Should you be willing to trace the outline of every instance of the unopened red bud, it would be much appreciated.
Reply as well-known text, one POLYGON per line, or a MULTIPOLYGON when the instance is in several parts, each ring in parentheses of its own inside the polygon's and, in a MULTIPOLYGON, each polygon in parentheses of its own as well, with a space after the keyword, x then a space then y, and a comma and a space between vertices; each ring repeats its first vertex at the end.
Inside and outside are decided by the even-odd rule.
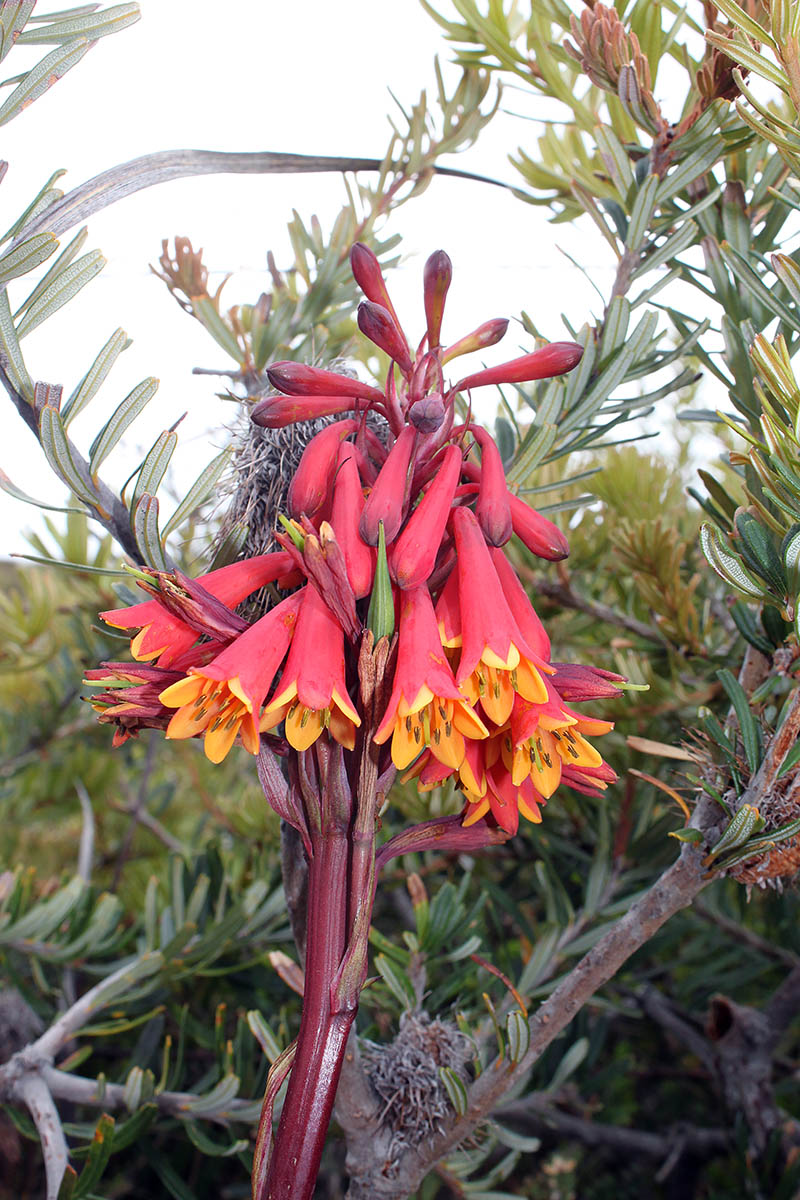
POLYGON ((442 396, 438 393, 430 393, 414 403, 408 411, 408 419, 421 433, 428 434, 433 433, 441 427, 445 414, 445 409, 442 396))
POLYGON ((481 468, 479 496, 475 512, 484 535, 489 543, 496 547, 502 546, 510 539, 512 532, 511 512, 508 500, 508 493, 502 461, 497 445, 487 431, 477 426, 470 426, 470 430, 481 448, 481 468))
POLYGON ((372 588, 375 565, 375 551, 363 541, 359 533, 359 523, 365 502, 358 466, 359 459, 363 457, 352 443, 343 442, 339 447, 331 517, 331 524, 344 556, 348 577, 355 596, 357 600, 369 594, 372 588))
POLYGON ((266 371, 271 384, 280 392, 290 395, 297 395, 359 398, 375 402, 382 402, 384 398, 383 394, 379 389, 355 379, 330 371, 290 361, 283 361, 271 365, 266 371))
POLYGON ((424 304, 426 316, 429 350, 439 346, 442 319, 446 297, 452 278, 452 263, 447 253, 439 249, 429 257, 425 265, 423 278, 424 284, 424 304))
POLYGON ((408 589, 420 586, 428 580, 435 566, 445 531, 461 469, 462 460, 461 449, 451 444, 442 454, 436 474, 422 499, 414 510, 391 552, 389 565, 400 588, 408 589))
POLYGON ((507 383, 517 383, 558 376, 574 368, 582 357, 583 349, 580 345, 570 342, 553 342, 536 351, 495 367, 483 370, 466 377, 452 390, 464 390, 473 387, 507 383))
POLYGON ((290 513, 297 518, 304 514, 309 517, 313 516, 323 505, 331 486, 340 443, 346 437, 358 428, 358 422, 352 419, 332 423, 313 437, 306 447, 288 489, 287 502, 290 513))
POLYGON ((274 429, 283 427, 299 421, 311 420, 356 409, 363 406, 363 402, 351 396, 323 396, 269 396, 258 402, 251 410, 251 421, 260 427, 274 429))
POLYGON ((626 677, 598 668, 582 664, 551 663, 555 670, 552 682, 561 698, 567 701, 577 702, 599 698, 615 697, 620 695, 620 685, 627 682, 626 677))
POLYGON ((390 297, 378 259, 372 250, 363 243, 354 243, 350 253, 351 268, 355 280, 367 299, 383 306, 391 314, 400 329, 400 323, 390 297))
POLYGON ((442 363, 445 363, 461 355, 489 347, 499 342, 504 337, 510 321, 505 318, 496 318, 488 321, 447 348, 442 355, 442 363))
POLYGON ((403 373, 407 375, 411 370, 412 362, 408 346, 402 332, 389 311, 382 305, 369 300, 361 302, 358 309, 357 322, 361 331, 393 360, 397 363, 403 373))
POLYGON ((522 500, 509 492, 508 497, 511 512, 513 531, 533 554, 551 561, 558 561, 567 557, 569 553, 569 545, 565 536, 558 527, 522 500))
POLYGON ((379 528, 382 522, 387 544, 393 541, 402 523, 406 497, 406 486, 409 464, 417 433, 413 426, 407 424, 398 436, 378 474, 371 492, 366 501, 359 525, 361 536, 368 545, 377 546, 379 538, 379 528))

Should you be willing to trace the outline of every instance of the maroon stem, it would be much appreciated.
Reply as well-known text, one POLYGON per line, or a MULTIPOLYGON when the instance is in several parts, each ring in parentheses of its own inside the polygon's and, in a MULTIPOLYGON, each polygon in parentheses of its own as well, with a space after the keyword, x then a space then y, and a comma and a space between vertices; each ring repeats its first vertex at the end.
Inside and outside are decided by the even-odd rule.
POLYGON ((306 1200, 312 1196, 333 1105, 348 1035, 356 1013, 356 1005, 332 1004, 332 984, 345 951, 348 866, 348 831, 339 821, 331 821, 320 833, 312 834, 313 854, 309 866, 309 898, 304 1000, 296 1053, 266 1179, 262 1200, 306 1200))

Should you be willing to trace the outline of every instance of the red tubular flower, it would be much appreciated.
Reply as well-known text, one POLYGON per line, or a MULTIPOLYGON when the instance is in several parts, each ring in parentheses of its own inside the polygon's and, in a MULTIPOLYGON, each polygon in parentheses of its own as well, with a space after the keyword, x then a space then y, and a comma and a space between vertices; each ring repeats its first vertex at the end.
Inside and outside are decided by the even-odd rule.
POLYGON ((512 535, 512 521, 504 469, 499 449, 490 434, 479 426, 471 425, 470 430, 481 448, 481 467, 479 495, 475 513, 486 540, 496 547, 505 545, 512 535))
POLYGON ((388 355, 398 366, 404 375, 408 375, 412 365, 409 349, 403 334, 390 312, 380 304, 368 300, 360 303, 357 314, 357 322, 361 332, 388 355))
POLYGON ((365 501, 358 466, 359 454, 356 447, 344 441, 339 447, 330 523, 343 553, 348 577, 356 599, 366 596, 371 592, 375 567, 375 551, 363 541, 359 533, 359 524, 365 501))
POLYGON ((550 659, 551 649, 550 640, 545 630, 511 564, 501 550, 490 547, 490 554, 503 590, 504 595, 523 636, 539 657, 546 661, 550 659))
POLYGON ((291 640, 305 588, 285 599, 249 628, 219 655, 206 665, 190 668, 187 675, 161 692, 159 699, 166 707, 177 709, 169 723, 166 736, 173 739, 182 739, 205 734, 204 751, 212 762, 222 762, 240 732, 243 746, 254 756, 260 750, 259 719, 261 707, 291 640))
POLYGON ((534 786, 529 775, 519 784, 515 784, 503 760, 503 742, 508 736, 500 730, 480 748, 483 753, 483 791, 481 795, 464 786, 467 805, 463 823, 468 827, 490 813, 501 829, 512 835, 517 832, 520 813, 529 820, 537 824, 541 822, 540 808, 545 802, 545 798, 534 786))
POLYGON ((371 546, 378 545, 379 525, 382 521, 387 545, 393 540, 402 523, 406 498, 406 485, 409 465, 417 434, 413 426, 407 425, 401 431, 378 474, 374 485, 364 505, 359 524, 360 534, 364 541, 371 546))
POLYGON ((545 797, 550 797, 561 781, 563 765, 580 769, 601 767, 604 761, 584 735, 599 735, 612 730, 613 723, 590 718, 575 712, 564 705, 555 689, 548 683, 548 698, 545 704, 531 704, 517 696, 511 716, 510 734, 503 742, 504 762, 516 786, 529 775, 537 790, 545 797))
POLYGON ((583 356, 583 349, 580 345, 570 342, 554 342, 546 345, 540 349, 503 364, 474 373, 463 379, 453 390, 459 391, 474 387, 496 384, 524 382, 561 375, 574 368, 583 356))
MULTIPOLYGON (((160 666, 167 667, 189 650, 198 638, 197 630, 171 613, 158 598, 137 605, 106 611, 99 614, 105 622, 115 628, 140 630, 129 646, 132 657, 138 661, 147 661, 158 657, 160 666)), ((277 552, 234 563, 199 577, 197 582, 217 600, 232 607, 263 586, 288 574, 292 569, 292 558, 284 552, 277 552)))
POLYGON ((426 262, 423 275, 424 297, 424 305, 427 325, 428 347, 432 349, 439 346, 443 313, 446 297, 452 278, 452 263, 446 252, 440 250, 433 253, 426 262))
POLYGON ((298 518, 304 514, 310 518, 321 508, 330 491, 331 483, 341 441, 358 428, 358 422, 351 418, 328 425, 313 437, 305 448, 288 490, 287 505, 292 516, 298 518))
POLYGON ((565 536, 558 527, 522 500, 509 492, 508 497, 511 514, 513 531, 534 555, 552 561, 560 561, 569 555, 569 545, 565 536))
POLYGON ((330 397, 337 396, 353 399, 357 398, 383 405, 384 395, 379 389, 353 378, 320 368, 308 366, 291 361, 280 361, 267 368, 267 374, 271 384, 279 391, 289 395, 330 397))
POLYGON ((411 515, 403 531, 398 537, 390 554, 390 568, 398 585, 405 589, 415 588, 427 581, 433 571, 444 534, 461 469, 462 457, 459 447, 450 444, 441 456, 441 464, 425 494, 411 515))
POLYGON ((401 604, 398 656, 392 692, 383 718, 374 738, 379 745, 392 738, 391 755, 395 766, 403 770, 428 746, 434 758, 450 769, 458 768, 464 758, 467 740, 488 737, 488 729, 460 693, 442 650, 430 594, 425 586, 403 592, 401 604))
POLYGON ((441 360, 443 364, 461 355, 483 349, 498 343, 505 336, 509 323, 507 318, 497 318, 486 322, 444 350, 441 360))
POLYGON ((536 653, 523 636, 506 600, 490 555, 474 514, 466 508, 456 508, 453 513, 456 544, 462 647, 456 681, 465 696, 473 703, 479 699, 484 713, 498 728, 508 720, 516 693, 533 702, 547 701, 547 690, 541 672, 551 673, 552 669, 536 653))
POLYGON ((263 428, 281 428, 298 421, 311 420, 352 410, 362 410, 365 406, 365 402, 351 396, 336 396, 317 395, 300 397, 288 396, 268 396, 254 405, 250 414, 253 423, 263 428))
POLYGON ((265 710, 261 723, 262 731, 273 727, 285 718, 285 738, 294 749, 300 751, 308 749, 326 728, 341 745, 352 751, 355 743, 355 729, 362 723, 349 698, 344 675, 344 641, 342 629, 313 585, 303 590, 303 599, 292 644, 277 692, 265 710))

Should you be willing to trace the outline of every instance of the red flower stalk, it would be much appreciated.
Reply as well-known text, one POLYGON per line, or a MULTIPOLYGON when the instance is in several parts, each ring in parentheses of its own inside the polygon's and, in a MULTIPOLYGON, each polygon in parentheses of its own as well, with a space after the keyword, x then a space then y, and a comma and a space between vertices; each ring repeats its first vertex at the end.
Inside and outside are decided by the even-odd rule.
POLYGON ((554 342, 546 345, 538 350, 503 364, 477 372, 464 378, 451 390, 460 391, 475 387, 511 383, 517 383, 558 376, 574 368, 583 356, 583 349, 580 345, 570 342, 554 342))
POLYGON ((363 541, 359 533, 359 524, 365 501, 357 463, 358 449, 345 441, 339 447, 330 523, 343 553, 349 581, 356 599, 361 599, 371 592, 375 567, 375 551, 363 541))
POLYGON ((340 442, 358 429, 358 422, 351 418, 328 425, 313 437, 305 448, 288 490, 287 506, 292 516, 298 518, 303 515, 313 517, 322 507, 329 493, 334 470, 338 455, 340 442))
POLYGON ((439 467, 429 487, 394 544, 390 556, 390 569, 399 587, 407 589, 416 588, 427 581, 433 571, 440 549, 461 470, 462 456, 459 447, 450 444, 443 453, 439 467))
POLYGON ((266 371, 271 384, 279 391, 289 395, 330 397, 337 396, 353 399, 359 398, 379 405, 383 405, 384 397, 380 390, 357 379, 320 368, 308 366, 291 361, 283 361, 272 364, 266 371))
MULTIPOLYGON (((130 652, 138 662, 158 658, 160 666, 167 667, 189 650, 198 638, 198 631, 168 609, 163 599, 159 597, 140 604, 106 611, 99 614, 105 622, 115 628, 140 630, 131 642, 130 652)), ((199 577, 197 581, 216 600, 227 606, 234 606, 263 586, 287 575, 292 569, 291 557, 282 551, 234 563, 199 577)), ((164 573, 152 572, 154 583, 165 586, 171 577, 164 573)))
POLYGON ((441 325, 446 296, 452 279, 452 263, 446 252, 440 250, 433 253, 426 262, 423 275, 424 297, 424 306, 426 316, 428 345, 431 350, 440 345, 441 325))
POLYGON ((425 586, 404 591, 401 602, 398 658, 393 687, 384 717, 373 738, 379 745, 392 738, 391 753, 393 762, 398 769, 406 768, 427 746, 437 760, 453 770, 464 760, 465 740, 488 737, 488 729, 461 695, 442 650, 430 594, 425 586))
POLYGON ((255 756, 259 749, 259 723, 261 707, 289 646, 303 595, 305 588, 282 601, 205 666, 189 668, 187 676, 166 688, 159 696, 165 707, 177 709, 169 723, 167 738, 180 739, 204 735, 204 748, 207 758, 216 763, 225 758, 239 733, 246 750, 255 756))
POLYGON ((358 305, 357 322, 362 333, 387 354, 398 366, 404 375, 408 375, 413 365, 408 346, 402 333, 389 311, 380 304, 367 300, 358 305))
POLYGON ((417 434, 413 426, 406 425, 398 436, 379 473, 364 506, 359 523, 360 536, 368 545, 377 546, 379 536, 379 526, 382 521, 387 544, 393 541, 402 523, 407 500, 406 488, 409 465, 417 434))
POLYGON ((266 708, 260 726, 262 731, 272 728, 285 718, 285 738, 296 751, 307 750, 326 728, 337 742, 352 751, 355 741, 355 729, 362 723, 349 698, 344 675, 344 641, 342 629, 313 585, 304 589, 295 632, 281 680, 275 695, 266 708))
POLYGON ((470 431, 481 448, 481 463, 480 488, 475 513, 486 540, 494 547, 504 546, 512 535, 512 521, 504 469, 499 449, 490 434, 479 426, 471 425, 470 431))

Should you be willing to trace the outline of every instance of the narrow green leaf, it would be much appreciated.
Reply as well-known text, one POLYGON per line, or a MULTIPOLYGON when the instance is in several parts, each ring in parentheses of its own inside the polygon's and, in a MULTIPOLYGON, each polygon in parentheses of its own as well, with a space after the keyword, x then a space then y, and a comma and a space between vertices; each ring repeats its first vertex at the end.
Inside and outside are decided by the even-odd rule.
POLYGON ((91 12, 67 17, 27 29, 18 38, 18 44, 34 44, 59 43, 79 37, 87 37, 93 41, 121 30, 140 19, 139 3, 124 3, 99 12, 91 12))
POLYGON ((90 471, 94 474, 130 425, 156 393, 160 382, 153 377, 148 377, 140 383, 125 397, 112 416, 94 440, 90 449, 90 471))
POLYGON ((709 564, 724 581, 747 596, 760 599, 764 599, 764 589, 745 568, 740 558, 725 547, 720 531, 713 524, 706 522, 700 527, 700 540, 701 548, 709 564))
POLYGON ((111 336, 101 350, 91 366, 62 408, 62 419, 66 425, 84 409, 99 390, 119 356, 131 343, 124 330, 118 328, 111 336))
POLYGON ((454 1110, 460 1116, 466 1114, 468 1103, 468 1097, 466 1087, 462 1079, 449 1067, 444 1066, 439 1068, 439 1074, 454 1110))
POLYGON ((758 724, 750 708, 748 697, 732 673, 727 669, 717 670, 717 675, 736 713, 745 753, 751 773, 757 770, 761 760, 762 747, 758 724))
POLYGON ((73 263, 57 277, 54 281, 27 310, 17 326, 17 334, 20 339, 46 320, 71 299, 101 271, 107 261, 100 251, 92 251, 73 263))
POLYGON ((4 365, 12 385, 30 404, 33 400, 34 387, 25 365, 9 306, 7 292, 3 288, 0 292, 0 347, 6 361, 4 365))
POLYGON ((395 610, 390 577, 389 576, 383 522, 380 522, 377 558, 374 581, 368 610, 367 627, 371 630, 376 643, 383 637, 392 638, 395 626, 395 610))
POLYGON ((40 442, 50 465, 55 472, 71 489, 77 497, 93 507, 97 505, 98 498, 81 474, 72 452, 59 412, 54 406, 48 404, 43 407, 39 417, 40 442))
POLYGON ((230 461, 232 452, 230 448, 226 448, 210 462, 193 484, 164 527, 162 536, 164 539, 177 528, 214 493, 217 484, 223 475, 230 461))
POLYGON ((146 494, 155 496, 167 469, 178 440, 177 433, 173 430, 162 432, 146 455, 138 474, 131 502, 131 510, 135 511, 141 498, 146 494))
POLYGON ((2 37, 0 41, 0 61, 6 56, 17 41, 19 33, 30 19, 36 0, 7 0, 2 7, 2 37))
POLYGON ((660 182, 657 175, 648 175, 638 189, 631 213, 626 240, 627 248, 633 250, 639 248, 648 230, 655 205, 660 182))
POLYGON ((742 804, 736 813, 722 836, 709 853, 707 857, 707 861, 712 861, 721 854, 733 850, 739 849, 749 841, 754 833, 760 832, 764 824, 764 820, 760 815, 757 808, 749 804, 742 804))
POLYGON ((724 151, 724 144, 719 137, 715 135, 684 159, 661 180, 657 190, 656 202, 661 205, 679 194, 692 183, 702 178, 721 157, 724 151))
POLYGON ((99 1182, 105 1170, 112 1151, 115 1123, 111 1116, 104 1113, 98 1121, 90 1147, 86 1163, 79 1177, 73 1193, 75 1200, 89 1196, 99 1182))
POLYGON ((748 567, 762 576, 779 596, 783 596, 787 588, 787 581, 783 563, 771 536, 758 519, 748 512, 741 512, 736 516, 735 523, 742 558, 748 567))
POLYGON ((78 63, 91 47, 91 42, 85 39, 81 39, 56 48, 45 56, 25 77, 0 107, 0 126, 16 117, 26 107, 37 99, 70 69, 78 63))
POLYGON ((57 239, 51 233, 39 233, 24 241, 15 248, 0 257, 0 284, 4 284, 12 279, 25 274, 34 269, 43 262, 54 252, 58 245, 57 239))
POLYGON ((761 304, 771 313, 794 330, 800 330, 800 315, 794 313, 779 299, 774 290, 767 287, 746 258, 724 241, 720 246, 720 253, 731 272, 743 287, 761 304))
POLYGON ((19 318, 20 314, 28 309, 46 290, 74 259, 88 238, 88 227, 83 227, 68 244, 35 286, 29 295, 18 308, 15 314, 15 319, 19 318))
POLYGON ((522 1012, 517 1009, 508 1014, 506 1021, 506 1039, 510 1064, 516 1064, 523 1058, 530 1044, 530 1027, 522 1012))
POLYGON ((84 509, 54 505, 40 501, 32 497, 17 487, 4 471, 0 468, 0 489, 20 501, 46 510, 58 512, 68 512, 84 514, 84 509))
POLYGON ((133 513, 132 525, 137 544, 141 550, 146 562, 159 570, 165 571, 169 569, 159 534, 158 523, 159 502, 157 498, 145 493, 139 500, 133 513))
POLYGON ((54 182, 66 173, 64 169, 58 169, 53 173, 21 215, 17 219, 7 232, 0 238, 0 242, 4 242, 16 237, 19 231, 23 228, 37 216, 58 199, 63 198, 63 192, 59 189, 53 187, 54 182))
POLYGON ((416 998, 413 986, 406 973, 395 963, 385 955, 381 954, 374 959, 376 969, 390 990, 403 1007, 409 1011, 413 1009, 416 1003, 416 998))
POLYGON ((634 273, 634 278, 645 271, 654 270, 663 265, 691 246, 697 239, 697 227, 693 221, 687 220, 659 247, 646 257, 634 273))

